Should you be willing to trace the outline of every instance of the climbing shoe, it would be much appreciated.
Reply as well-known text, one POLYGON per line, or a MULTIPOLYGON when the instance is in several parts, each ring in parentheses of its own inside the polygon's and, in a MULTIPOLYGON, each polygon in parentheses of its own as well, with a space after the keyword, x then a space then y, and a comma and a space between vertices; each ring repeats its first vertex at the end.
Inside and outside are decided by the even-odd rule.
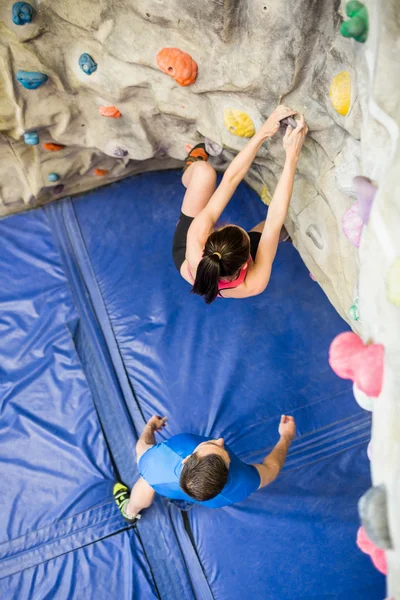
POLYGON ((130 492, 127 486, 119 482, 114 485, 113 490, 113 495, 116 503, 122 515, 126 522, 130 524, 135 524, 137 520, 141 518, 141 515, 137 515, 132 518, 124 511, 129 502, 130 496, 130 492))
POLYGON ((197 161, 208 161, 209 155, 205 148, 205 143, 199 143, 191 149, 185 161, 185 165, 183 171, 184 173, 190 165, 197 161))

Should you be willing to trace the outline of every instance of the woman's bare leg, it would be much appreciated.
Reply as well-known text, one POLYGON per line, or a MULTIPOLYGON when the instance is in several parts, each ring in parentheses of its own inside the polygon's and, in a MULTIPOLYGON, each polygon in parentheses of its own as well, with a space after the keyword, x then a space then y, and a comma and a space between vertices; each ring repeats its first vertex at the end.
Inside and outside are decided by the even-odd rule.
POLYGON ((216 189, 216 171, 207 161, 196 161, 189 166, 182 177, 182 184, 186 187, 186 191, 181 208, 182 213, 189 217, 196 217, 207 204, 216 189))
POLYGON ((141 477, 139 479, 133 487, 131 491, 130 498, 128 503, 125 507, 125 513, 131 518, 135 517, 144 509, 149 507, 152 503, 154 499, 155 492, 147 482, 141 477))

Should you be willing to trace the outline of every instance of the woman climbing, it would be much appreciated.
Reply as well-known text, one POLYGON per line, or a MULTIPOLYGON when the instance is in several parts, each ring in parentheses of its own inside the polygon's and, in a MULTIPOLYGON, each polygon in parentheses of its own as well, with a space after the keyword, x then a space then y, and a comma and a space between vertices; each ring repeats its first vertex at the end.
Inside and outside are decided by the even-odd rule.
POLYGON ((192 292, 202 296, 208 305, 219 296, 226 298, 242 298, 257 295, 264 291, 269 282, 272 264, 276 253, 280 235, 289 206, 297 163, 308 129, 302 114, 295 129, 288 126, 283 141, 286 157, 284 168, 276 189, 265 220, 248 232, 236 225, 227 225, 215 230, 215 225, 239 184, 245 176, 263 143, 278 132, 281 120, 294 115, 295 111, 285 106, 278 106, 265 123, 234 159, 226 171, 218 188, 216 188, 216 172, 208 162, 208 155, 203 144, 198 144, 188 154, 182 178, 186 190, 173 242, 173 257, 175 265, 183 278, 192 285, 192 292))

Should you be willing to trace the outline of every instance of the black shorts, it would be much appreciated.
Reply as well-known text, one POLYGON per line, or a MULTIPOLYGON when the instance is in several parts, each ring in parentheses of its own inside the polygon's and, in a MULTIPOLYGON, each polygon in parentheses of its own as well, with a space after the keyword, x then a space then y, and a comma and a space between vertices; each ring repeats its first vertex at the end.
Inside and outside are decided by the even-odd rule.
MULTIPOLYGON (((181 212, 180 217, 176 226, 172 247, 172 255, 175 266, 179 272, 183 263, 185 260, 186 253, 187 235, 189 228, 194 218, 187 216, 181 212)), ((248 232, 250 239, 250 251, 253 261, 255 258, 261 236, 261 232, 248 232)))

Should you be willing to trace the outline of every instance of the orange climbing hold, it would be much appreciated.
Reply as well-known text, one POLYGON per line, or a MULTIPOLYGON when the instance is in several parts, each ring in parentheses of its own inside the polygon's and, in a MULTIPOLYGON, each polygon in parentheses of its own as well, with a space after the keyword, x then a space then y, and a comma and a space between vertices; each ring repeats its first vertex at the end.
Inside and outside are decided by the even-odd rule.
POLYGON ((164 48, 159 51, 156 58, 158 66, 162 72, 169 75, 181 86, 187 86, 191 85, 195 82, 197 75, 197 65, 196 63, 189 54, 177 48, 164 48))
POLYGON ((99 111, 102 116, 112 118, 120 118, 121 114, 119 110, 114 106, 101 106, 100 108, 99 106, 99 111))
POLYGON ((95 175, 100 176, 104 176, 108 174, 108 170, 104 169, 96 168, 94 172, 95 172, 95 175))
POLYGON ((66 147, 65 146, 60 144, 50 143, 44 143, 43 145, 45 149, 49 151, 56 152, 61 150, 66 147))

